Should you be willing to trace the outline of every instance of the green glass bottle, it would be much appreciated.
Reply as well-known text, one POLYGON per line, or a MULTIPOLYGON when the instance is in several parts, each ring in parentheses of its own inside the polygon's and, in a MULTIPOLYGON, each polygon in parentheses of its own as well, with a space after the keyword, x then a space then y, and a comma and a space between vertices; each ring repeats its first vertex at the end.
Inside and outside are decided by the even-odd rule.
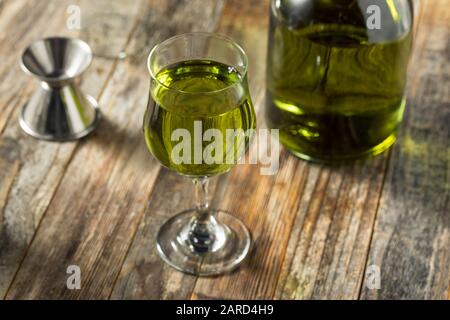
POLYGON ((411 49, 412 39, 413 11, 409 0, 272 0, 271 11, 267 68, 267 92, 266 117, 269 127, 279 129, 281 143, 294 154, 304 159, 325 162, 339 162, 379 154, 388 148, 394 143, 398 126, 402 119, 405 103, 405 87, 407 67, 411 49))

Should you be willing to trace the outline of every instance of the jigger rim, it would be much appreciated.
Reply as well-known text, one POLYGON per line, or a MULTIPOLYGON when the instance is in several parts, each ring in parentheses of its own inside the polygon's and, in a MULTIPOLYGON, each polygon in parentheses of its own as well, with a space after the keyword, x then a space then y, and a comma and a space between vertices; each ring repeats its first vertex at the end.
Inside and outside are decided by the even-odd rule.
POLYGON ((88 69, 92 63, 93 59, 93 53, 91 48, 88 43, 78 38, 73 37, 53 36, 48 37, 40 38, 34 41, 25 48, 22 52, 20 59, 20 65, 22 70, 27 74, 38 78, 39 80, 50 83, 57 83, 66 82, 74 79, 78 77, 84 73, 88 69), (24 59, 26 52, 38 44, 53 41, 55 40, 61 40, 69 42, 78 44, 81 49, 85 50, 86 55, 87 59, 87 62, 76 74, 69 76, 65 73, 58 77, 50 77, 42 75, 37 74, 31 71, 25 64, 24 59))

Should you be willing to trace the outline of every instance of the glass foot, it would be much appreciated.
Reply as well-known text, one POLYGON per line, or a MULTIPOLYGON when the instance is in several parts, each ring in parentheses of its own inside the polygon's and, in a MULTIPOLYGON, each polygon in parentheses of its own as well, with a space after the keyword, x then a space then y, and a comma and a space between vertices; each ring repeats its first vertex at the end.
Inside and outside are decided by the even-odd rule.
POLYGON ((209 219, 203 223, 197 219, 198 215, 196 209, 192 209, 180 213, 167 221, 160 229, 157 236, 157 245, 158 253, 165 262, 180 271, 191 274, 201 276, 216 275, 230 271, 237 267, 244 259, 247 255, 249 251, 251 243, 251 236, 248 230, 242 222, 231 214, 221 210, 210 210, 209 219))

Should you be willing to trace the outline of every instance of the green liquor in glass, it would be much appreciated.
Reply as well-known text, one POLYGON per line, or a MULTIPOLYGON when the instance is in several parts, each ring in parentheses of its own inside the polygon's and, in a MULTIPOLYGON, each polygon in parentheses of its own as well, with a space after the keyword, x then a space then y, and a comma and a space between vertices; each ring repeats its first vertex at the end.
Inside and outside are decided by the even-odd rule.
MULTIPOLYGON (((149 55, 148 65, 151 78, 150 95, 144 121, 144 135, 148 149, 158 161, 168 168, 193 180, 195 189, 196 207, 179 213, 164 223, 157 235, 157 250, 162 259, 174 268, 184 272, 201 276, 218 274, 229 271, 239 265, 248 254, 251 242, 251 236, 244 224, 236 217, 222 210, 214 210, 210 208, 208 192, 209 177, 229 171, 247 151, 253 130, 256 126, 256 119, 247 84, 247 57, 242 49, 234 42, 226 37, 208 33, 190 33, 173 37, 156 46, 149 55)), ((171 201, 169 193, 166 201, 171 201)))
POLYGON ((233 145, 227 145, 226 136, 226 130, 241 130, 245 132, 256 127, 251 101, 248 94, 247 82, 234 67, 218 62, 210 60, 187 60, 170 65, 159 71, 156 75, 157 80, 152 87, 150 105, 148 109, 148 120, 145 124, 144 129, 147 146, 155 157, 165 166, 181 174, 189 176, 208 176, 220 174, 229 171, 236 163, 243 154, 238 154, 238 150, 247 151, 250 136, 246 136, 243 140, 233 139, 233 145), (202 156, 210 141, 201 141, 200 149, 195 147, 195 138, 211 129, 219 130, 223 139, 219 143, 223 146, 219 161, 198 161, 194 162, 198 150, 202 156), (191 139, 190 155, 186 158, 192 160, 181 163, 172 156, 174 150, 179 143, 178 139, 173 139, 172 134, 177 129, 187 130, 191 139), (201 132, 196 132, 196 121, 201 127, 201 132), (234 153, 232 158, 236 161, 230 162, 230 152, 234 153), (235 85, 232 90, 226 88, 235 85), (235 145, 242 142, 243 146, 235 145))

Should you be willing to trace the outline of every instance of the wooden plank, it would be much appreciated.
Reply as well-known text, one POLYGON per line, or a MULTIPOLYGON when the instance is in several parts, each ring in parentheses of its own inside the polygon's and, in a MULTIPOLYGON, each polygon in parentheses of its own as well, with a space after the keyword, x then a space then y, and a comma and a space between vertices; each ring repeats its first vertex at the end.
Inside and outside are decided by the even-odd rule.
POLYGON ((31 1, 18 0, 20 1, 9 1, 5 4, 1 13, 0 26, 0 54, 2 57, 2 63, 0 66, 0 110, 0 132, 4 132, 3 131, 14 110, 17 103, 25 103, 22 97, 28 98, 30 87, 30 77, 25 75, 20 69, 19 64, 20 55, 25 47, 34 39, 38 38, 38 34, 48 34, 50 28, 55 28, 61 23, 61 19, 55 19, 50 22, 46 21, 44 12, 50 15, 54 15, 60 17, 64 17, 63 12, 55 7, 51 5, 47 7, 44 2, 39 2, 32 11, 30 9, 31 1), (35 28, 30 28, 33 23, 35 28), (23 23, 16 23, 20 21, 23 23))
MULTIPOLYGON (((37 84, 19 70, 18 61, 22 50, 32 40, 53 34, 58 30, 58 35, 76 36, 79 32, 64 28, 67 16, 66 11, 68 5, 78 3, 73 1, 53 1, 41 2, 36 6, 35 1, 21 1, 7 2, 23 4, 16 11, 12 11, 15 19, 22 16, 21 23, 14 22, 6 25, 8 38, 2 38, 1 50, 5 50, 5 43, 14 48, 6 57, 11 63, 0 71, 0 93, 2 110, 12 110, 10 117, 6 112, 0 113, 0 122, 4 131, 0 139, 1 154, 6 156, 0 160, 1 166, 5 168, 2 172, 0 183, 2 190, 0 218, 0 296, 4 296, 20 265, 37 228, 51 200, 77 145, 75 142, 61 144, 39 141, 25 135, 19 127, 17 119, 21 108, 37 84)), ((114 61, 96 59, 84 77, 82 86, 86 93, 97 97, 101 94, 104 84, 109 78, 110 73, 115 65, 114 61)), ((123 30, 124 33, 132 30, 123 30)))
MULTIPOLYGON (((291 285, 285 290, 286 277, 289 273, 301 227, 305 219, 311 225, 322 216, 317 228, 311 227, 301 240, 313 248, 323 250, 308 261, 313 266, 325 251, 329 261, 334 260, 335 267, 329 272, 326 263, 317 273, 323 278, 328 271, 331 275, 341 265, 357 265, 358 269, 353 278, 352 295, 357 296, 378 199, 377 195, 381 189, 382 175, 387 157, 379 158, 369 165, 334 169, 307 164, 283 152, 278 176, 261 176, 257 166, 244 166, 235 168, 230 174, 222 177, 213 184, 217 189, 214 196, 216 205, 236 213, 249 226, 254 238, 255 248, 250 258, 237 272, 217 278, 207 278, 197 279, 191 298, 270 298, 274 296, 279 278, 283 281, 277 292, 278 296, 285 292, 295 292, 297 288, 291 285), (329 232, 329 241, 339 240, 338 250, 345 251, 345 245, 356 243, 343 257, 331 247, 325 250, 322 240, 329 232), (341 199, 337 194, 341 185, 350 195, 341 199), (351 199, 356 194, 362 199, 353 205, 351 199), (337 205, 341 207, 347 206, 348 210, 332 210, 337 205), (313 238, 312 231, 322 231, 313 238), (293 230, 289 247, 287 247, 291 230, 293 230), (289 258, 283 265, 284 255, 289 258), (370 174, 364 179, 367 170, 370 174), (234 196, 239 193, 239 200, 234 196)), ((138 233, 118 282, 115 298, 185 298, 194 281, 192 277, 183 275, 162 264, 157 258, 149 257, 149 248, 154 248, 154 242, 147 234, 154 234, 163 220, 159 215, 164 213, 168 219, 174 212, 173 208, 185 209, 192 200, 183 198, 179 203, 180 195, 189 192, 189 184, 174 174, 165 173, 154 187, 158 190, 170 190, 170 185, 175 188, 175 207, 167 202, 167 192, 155 193, 145 217, 144 231, 138 233), (158 290, 153 290, 142 279, 160 279, 157 283, 158 290), (160 276, 155 277, 151 268, 158 268, 160 276), (153 219, 156 211, 159 219, 153 219)), ((250 3, 232 1, 227 3, 218 31, 230 35, 243 45, 249 55, 250 65, 250 86, 260 122, 263 115, 265 54, 267 25, 261 16, 266 15, 268 2, 260 6, 255 6, 250 3)))
POLYGON ((383 174, 386 165, 387 153, 363 164, 339 167, 309 166, 310 170, 302 197, 302 202, 293 229, 275 297, 285 299, 353 299, 357 298, 364 268, 372 228, 377 208, 379 195, 383 181, 383 174))
POLYGON ((127 49, 133 58, 118 62, 113 75, 104 91, 100 102, 103 106, 104 119, 95 134, 80 145, 67 168, 64 177, 57 189, 24 260, 7 294, 7 298, 108 298, 141 218, 160 167, 149 155, 144 143, 141 129, 143 113, 147 102, 148 82, 149 78, 145 64, 145 56, 136 51, 145 49, 134 43, 150 39, 149 46, 160 40, 159 36, 165 37, 168 29, 172 33, 208 26, 214 18, 211 14, 217 6, 217 1, 156 1, 144 1, 140 9, 140 22, 127 49), (66 269, 70 264, 81 267, 81 290, 69 290, 66 286, 66 269))
POLYGON ((218 200, 218 206, 236 214, 251 229, 253 240, 253 247, 248 259, 236 272, 216 278, 199 278, 192 294, 192 299, 269 299, 273 297, 278 282, 287 245, 295 217, 302 198, 300 194, 305 186, 308 167, 305 163, 283 152, 281 156, 280 170, 276 176, 261 176, 258 167, 249 165, 236 168, 231 172, 227 180, 221 183, 224 190, 218 200), (295 192, 285 192, 291 189, 295 192))
MULTIPOLYGON (((192 203, 192 185, 188 181, 167 170, 162 170, 155 184, 152 196, 136 235, 120 273, 111 298, 116 299, 181 299, 189 297, 196 278, 176 272, 161 261, 156 252, 155 243, 155 234, 164 221, 177 212, 190 207, 192 203)), ((191 2, 187 4, 194 13, 187 21, 188 14, 183 20, 176 19, 173 23, 175 29, 158 29, 160 34, 159 40, 169 37, 179 30, 186 31, 190 29, 197 31, 213 31, 222 11, 223 1, 208 1, 205 7, 205 1, 191 2), (199 14, 204 15, 211 18, 203 20, 202 24, 195 22, 199 14), (181 24, 188 23, 188 29, 181 24)), ((179 17, 188 8, 178 11, 179 17)), ((156 25, 162 21, 152 19, 156 25)), ((214 183, 211 188, 214 189, 214 183)))
MULTIPOLYGON (((126 260, 112 297, 117 298, 155 299, 162 298, 178 299, 190 297, 195 284, 195 278, 180 273, 165 265, 156 254, 155 250, 154 235, 163 222, 177 212, 192 206, 192 187, 188 180, 164 170, 155 186, 155 190, 165 190, 156 192, 153 196, 137 235, 126 260), (153 287, 144 279, 159 279, 153 287), (174 190, 169 199, 168 190, 174 190)), ((268 1, 255 3, 236 1, 227 1, 216 32, 227 34, 243 45, 249 56, 250 64, 250 85, 256 109, 261 109, 264 97, 263 91, 267 19, 268 1), (253 37, 248 36, 253 32, 253 37)), ((213 202, 223 208, 230 209, 234 212, 241 209, 228 202, 220 201, 221 198, 230 200, 235 199, 234 193, 243 194, 243 190, 248 190, 258 183, 254 178, 259 175, 259 167, 243 166, 239 170, 234 168, 233 173, 211 180, 211 188, 215 198, 213 202), (249 186, 240 182, 248 180, 249 186)), ((245 216, 241 215, 244 221, 255 219, 256 215, 252 215, 244 209, 245 216)), ((271 177, 260 183, 269 188, 274 177, 271 177)), ((258 119, 262 121, 262 112, 259 112, 258 119)), ((281 180, 288 178, 282 175, 281 180)), ((282 183, 277 184, 278 189, 282 183)))
POLYGON ((112 299, 185 299, 189 297, 196 279, 195 277, 176 272, 161 261, 156 252, 155 237, 159 228, 168 217, 179 211, 189 208, 192 203, 192 185, 187 179, 183 179, 164 168, 158 177, 152 194, 140 225, 120 273, 111 296, 112 299))
POLYGON ((373 291, 364 286, 361 295, 362 299, 447 299, 449 294, 450 274, 450 224, 449 189, 450 157, 449 151, 450 133, 450 77, 450 9, 446 1, 435 0, 428 3, 425 9, 423 22, 420 26, 418 42, 425 45, 420 57, 414 60, 412 66, 417 72, 405 121, 398 143, 393 150, 388 173, 383 191, 368 260, 367 266, 375 265, 381 269, 381 288, 373 291))
MULTIPOLYGON (((258 166, 240 166, 212 183, 215 204, 236 213, 251 229, 256 243, 249 260, 235 273, 217 278, 198 279, 172 270, 155 255, 154 235, 164 220, 191 204, 191 184, 165 169, 158 175, 159 165, 147 155, 139 133, 148 80, 144 60, 148 50, 154 43, 183 30, 214 30, 223 2, 153 1, 141 9, 141 20, 128 47, 130 59, 119 63, 110 82, 104 86, 116 64, 107 60, 97 60, 84 80, 85 89, 96 96, 103 94, 100 101, 107 110, 106 119, 98 132, 81 143, 55 144, 37 141, 23 135, 16 123, 18 111, 35 85, 16 68, 17 50, 35 36, 49 32, 62 25, 63 18, 44 25, 45 17, 42 5, 40 18, 30 31, 26 29, 27 23, 9 26, 23 28, 13 32, 20 39, 6 38, 0 27, 0 52, 8 63, 0 65, 0 133, 0 253, 0 296, 5 294, 13 279, 7 298, 196 298, 357 298, 362 287, 361 298, 450 298, 448 178, 449 105, 448 80, 449 69, 448 39, 450 10, 446 9, 446 0, 436 0, 426 8, 410 75, 410 102, 403 131, 390 159, 389 153, 361 165, 330 167, 307 164, 283 152, 278 176, 260 177, 258 166), (366 264, 381 266, 382 290, 368 290, 363 283, 366 264), (65 289, 68 264, 80 265, 82 273, 82 290, 72 291, 65 289), (7 50, 3 43, 11 44, 14 50, 7 50), (153 187, 153 192, 148 205, 146 201, 153 187)), ((230 35, 244 46, 250 58, 250 85, 260 124, 264 99, 264 70, 265 60, 267 3, 228 0, 217 30, 230 35)), ((0 3, 0 25, 8 26, 4 10, 24 15, 30 2, 19 0, 0 3)), ((45 13, 58 12, 65 17, 59 2, 45 13)))
MULTIPOLYGON (((284 151, 280 157, 280 168, 277 174, 272 176, 265 176, 261 175, 259 166, 248 165, 236 167, 220 184, 221 190, 216 197, 216 206, 231 211, 244 221, 252 233, 253 241, 253 249, 248 259, 236 272, 216 278, 200 278, 197 282, 191 297, 195 299, 225 298, 240 299, 267 299, 273 296, 279 276, 289 236, 301 198, 299 194, 304 187, 307 168, 306 163, 301 162, 284 151), (294 192, 285 192, 290 189, 294 192)), ((250 88, 257 115, 259 129, 265 128, 264 114, 265 92, 265 71, 268 30, 268 21, 269 1, 259 2, 253 2, 231 1, 220 24, 219 31, 228 34, 244 47, 249 57, 249 74, 250 88)))
MULTIPOLYGON (((376 197, 382 185, 382 174, 386 160, 383 156, 363 166, 332 168, 314 165, 301 161, 287 153, 282 153, 280 170, 275 177, 262 177, 256 168, 237 168, 235 179, 232 173, 220 205, 234 212, 238 212, 251 229, 255 238, 255 248, 249 260, 238 272, 215 279, 198 279, 192 298, 231 298, 235 299, 292 298, 310 297, 327 294, 332 295, 343 281, 352 281, 348 284, 351 291, 342 296, 358 295, 360 275, 363 271, 367 248, 377 204, 376 197), (349 275, 337 273, 350 265, 358 269, 349 275), (335 278, 339 278, 331 288, 329 293, 324 290, 335 278), (352 195, 358 196, 360 200, 352 204, 352 195), (237 200, 232 194, 239 194, 242 200, 237 200), (319 286, 314 286, 316 279, 319 286), (334 241, 338 244, 330 246, 334 241)), ((267 25, 262 26, 255 21, 261 21, 261 15, 266 13, 267 7, 249 5, 247 11, 238 5, 226 24, 243 43, 250 55, 259 52, 257 70, 262 73, 250 74, 250 78, 264 79, 265 52, 266 43, 261 44, 267 36, 267 25), (242 18, 238 14, 243 11, 247 13, 242 18), (235 26, 245 26, 240 29, 235 26)), ((260 82, 256 97, 264 97, 264 83, 260 82)), ((257 109, 262 109, 264 99, 256 100, 257 109)))
MULTIPOLYGON (((57 148, 45 155, 46 148, 34 149, 41 145, 33 141, 26 142, 29 138, 24 136, 18 126, 17 119, 19 110, 28 98, 33 86, 29 78, 20 69, 18 65, 20 50, 6 50, 6 48, 26 46, 26 42, 40 32, 44 33, 48 25, 44 15, 45 6, 37 5, 35 14, 26 14, 29 10, 30 1, 16 1, 9 2, 3 13, 4 19, 7 23, 3 29, 0 49, 7 62, 0 67, 0 98, 2 113, 0 113, 0 130, 7 130, 2 136, 0 142, 3 156, 0 161, 3 168, 1 180, 3 195, 1 199, 0 252, 0 296, 4 295, 16 271, 26 249, 32 237, 36 226, 42 214, 42 208, 48 200, 43 191, 51 189, 51 185, 58 183, 56 177, 64 165, 64 161, 59 161, 49 176, 49 166, 59 153, 57 148), (31 35, 26 32, 29 19, 35 20, 35 27, 30 31, 31 35), (13 20, 20 17, 24 19, 24 24, 12 24, 13 20), (18 32, 26 36, 14 39, 18 32), (41 162, 43 154, 50 160, 41 162), (26 161, 27 159, 36 161, 26 161)), ((63 21, 55 19, 50 23, 50 27, 55 27, 63 21)), ((52 15, 58 11, 51 6, 47 12, 52 15)))
MULTIPOLYGON (((331 168, 333 177, 325 192, 329 198, 330 194, 332 202, 321 200, 321 213, 317 215, 316 208, 310 200, 305 201, 305 207, 301 209, 294 227, 276 297, 281 298, 308 299, 357 299, 365 279, 365 268, 367 256, 373 231, 373 224, 378 211, 379 202, 390 152, 384 155, 364 164, 363 167, 331 168), (335 198, 336 193, 333 189, 337 182, 341 180, 339 199, 335 198)), ((410 86, 414 86, 418 69, 416 62, 421 54, 416 54, 411 62, 412 67, 410 71, 410 86)), ((422 37, 416 44, 416 51, 421 52, 423 45, 422 37)), ((316 191, 309 192, 315 197, 322 192, 316 191)))

